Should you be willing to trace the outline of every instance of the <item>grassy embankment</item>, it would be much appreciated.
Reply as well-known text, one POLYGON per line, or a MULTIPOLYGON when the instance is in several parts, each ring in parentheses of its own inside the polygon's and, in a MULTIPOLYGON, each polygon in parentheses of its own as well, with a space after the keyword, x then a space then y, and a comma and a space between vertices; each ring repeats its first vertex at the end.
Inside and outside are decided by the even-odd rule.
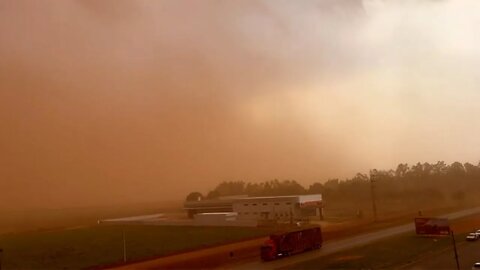
POLYGON ((123 230, 125 230, 127 250, 127 261, 134 261, 174 253, 182 250, 186 250, 244 239, 269 234, 268 229, 225 227, 201 227, 151 226, 131 225, 129 226, 100 226, 75 229, 0 235, 0 248, 4 248, 3 261, 3 269, 77 269, 122 262, 123 258, 123 230))

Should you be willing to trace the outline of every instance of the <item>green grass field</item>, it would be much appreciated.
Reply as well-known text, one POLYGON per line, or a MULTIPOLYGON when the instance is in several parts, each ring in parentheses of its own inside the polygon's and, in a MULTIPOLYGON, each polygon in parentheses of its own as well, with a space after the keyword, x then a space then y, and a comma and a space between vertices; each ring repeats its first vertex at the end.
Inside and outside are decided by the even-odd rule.
POLYGON ((125 229, 127 252, 127 260, 131 261, 144 259, 196 248, 234 241, 252 237, 265 235, 269 233, 267 229, 228 227, 198 227, 176 226, 152 226, 130 225, 128 226, 99 226, 75 229, 0 235, 0 248, 4 249, 2 269, 78 269, 121 262, 123 258, 123 240, 122 233, 125 229))
MULTIPOLYGON (((361 247, 323 257, 295 265, 290 269, 385 269, 398 268, 399 266, 406 265, 418 259, 422 256, 426 256, 431 255, 446 249, 452 249, 452 260, 453 258, 453 249, 450 237, 431 238, 425 237, 421 237, 408 233, 380 241, 361 247)), ((458 240, 463 239, 464 235, 455 236, 458 240)))

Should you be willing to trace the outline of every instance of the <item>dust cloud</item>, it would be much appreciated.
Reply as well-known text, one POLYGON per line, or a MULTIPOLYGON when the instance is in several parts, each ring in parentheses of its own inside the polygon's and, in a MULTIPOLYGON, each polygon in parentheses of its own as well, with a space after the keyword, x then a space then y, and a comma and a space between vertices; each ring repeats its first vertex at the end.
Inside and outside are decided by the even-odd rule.
POLYGON ((479 113, 480 47, 480 3, 476 1, 379 0, 371 1, 208 0, 116 1, 44 1, 2 0, 0 4, 0 184, 1 208, 62 207, 181 199, 192 190, 205 191, 222 180, 263 181, 273 179, 295 179, 304 185, 334 177, 348 177, 371 168, 393 168, 400 162, 468 161, 477 163, 480 150, 479 124, 475 119, 479 113))

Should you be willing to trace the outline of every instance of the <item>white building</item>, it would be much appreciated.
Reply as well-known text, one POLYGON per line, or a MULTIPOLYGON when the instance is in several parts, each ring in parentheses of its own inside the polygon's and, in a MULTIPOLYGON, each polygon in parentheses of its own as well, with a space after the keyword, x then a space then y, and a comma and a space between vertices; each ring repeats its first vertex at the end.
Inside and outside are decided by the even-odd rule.
POLYGON ((232 203, 233 212, 236 212, 238 220, 267 220, 290 221, 304 220, 314 216, 320 218, 322 207, 322 197, 319 193, 314 195, 279 196, 265 197, 248 197, 234 200, 232 203))

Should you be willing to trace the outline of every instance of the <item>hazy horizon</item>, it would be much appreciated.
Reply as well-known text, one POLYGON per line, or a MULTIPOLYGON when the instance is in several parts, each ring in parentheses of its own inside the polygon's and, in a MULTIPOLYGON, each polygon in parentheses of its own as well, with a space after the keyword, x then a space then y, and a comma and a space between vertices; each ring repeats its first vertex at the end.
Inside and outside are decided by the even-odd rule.
POLYGON ((479 114, 480 50, 480 2, 472 0, 445 1, 411 0, 320 0, 291 1, 287 0, 227 1, 216 0, 108 1, 43 1, 3 0, 0 6, 0 195, 6 203, 1 208, 59 207, 181 199, 190 191, 207 191, 221 181, 240 180, 256 182, 274 179, 294 179, 303 185, 332 178, 346 178, 373 168, 392 169, 400 163, 435 162, 439 160, 478 163, 480 150, 480 124, 473 119, 479 114))

